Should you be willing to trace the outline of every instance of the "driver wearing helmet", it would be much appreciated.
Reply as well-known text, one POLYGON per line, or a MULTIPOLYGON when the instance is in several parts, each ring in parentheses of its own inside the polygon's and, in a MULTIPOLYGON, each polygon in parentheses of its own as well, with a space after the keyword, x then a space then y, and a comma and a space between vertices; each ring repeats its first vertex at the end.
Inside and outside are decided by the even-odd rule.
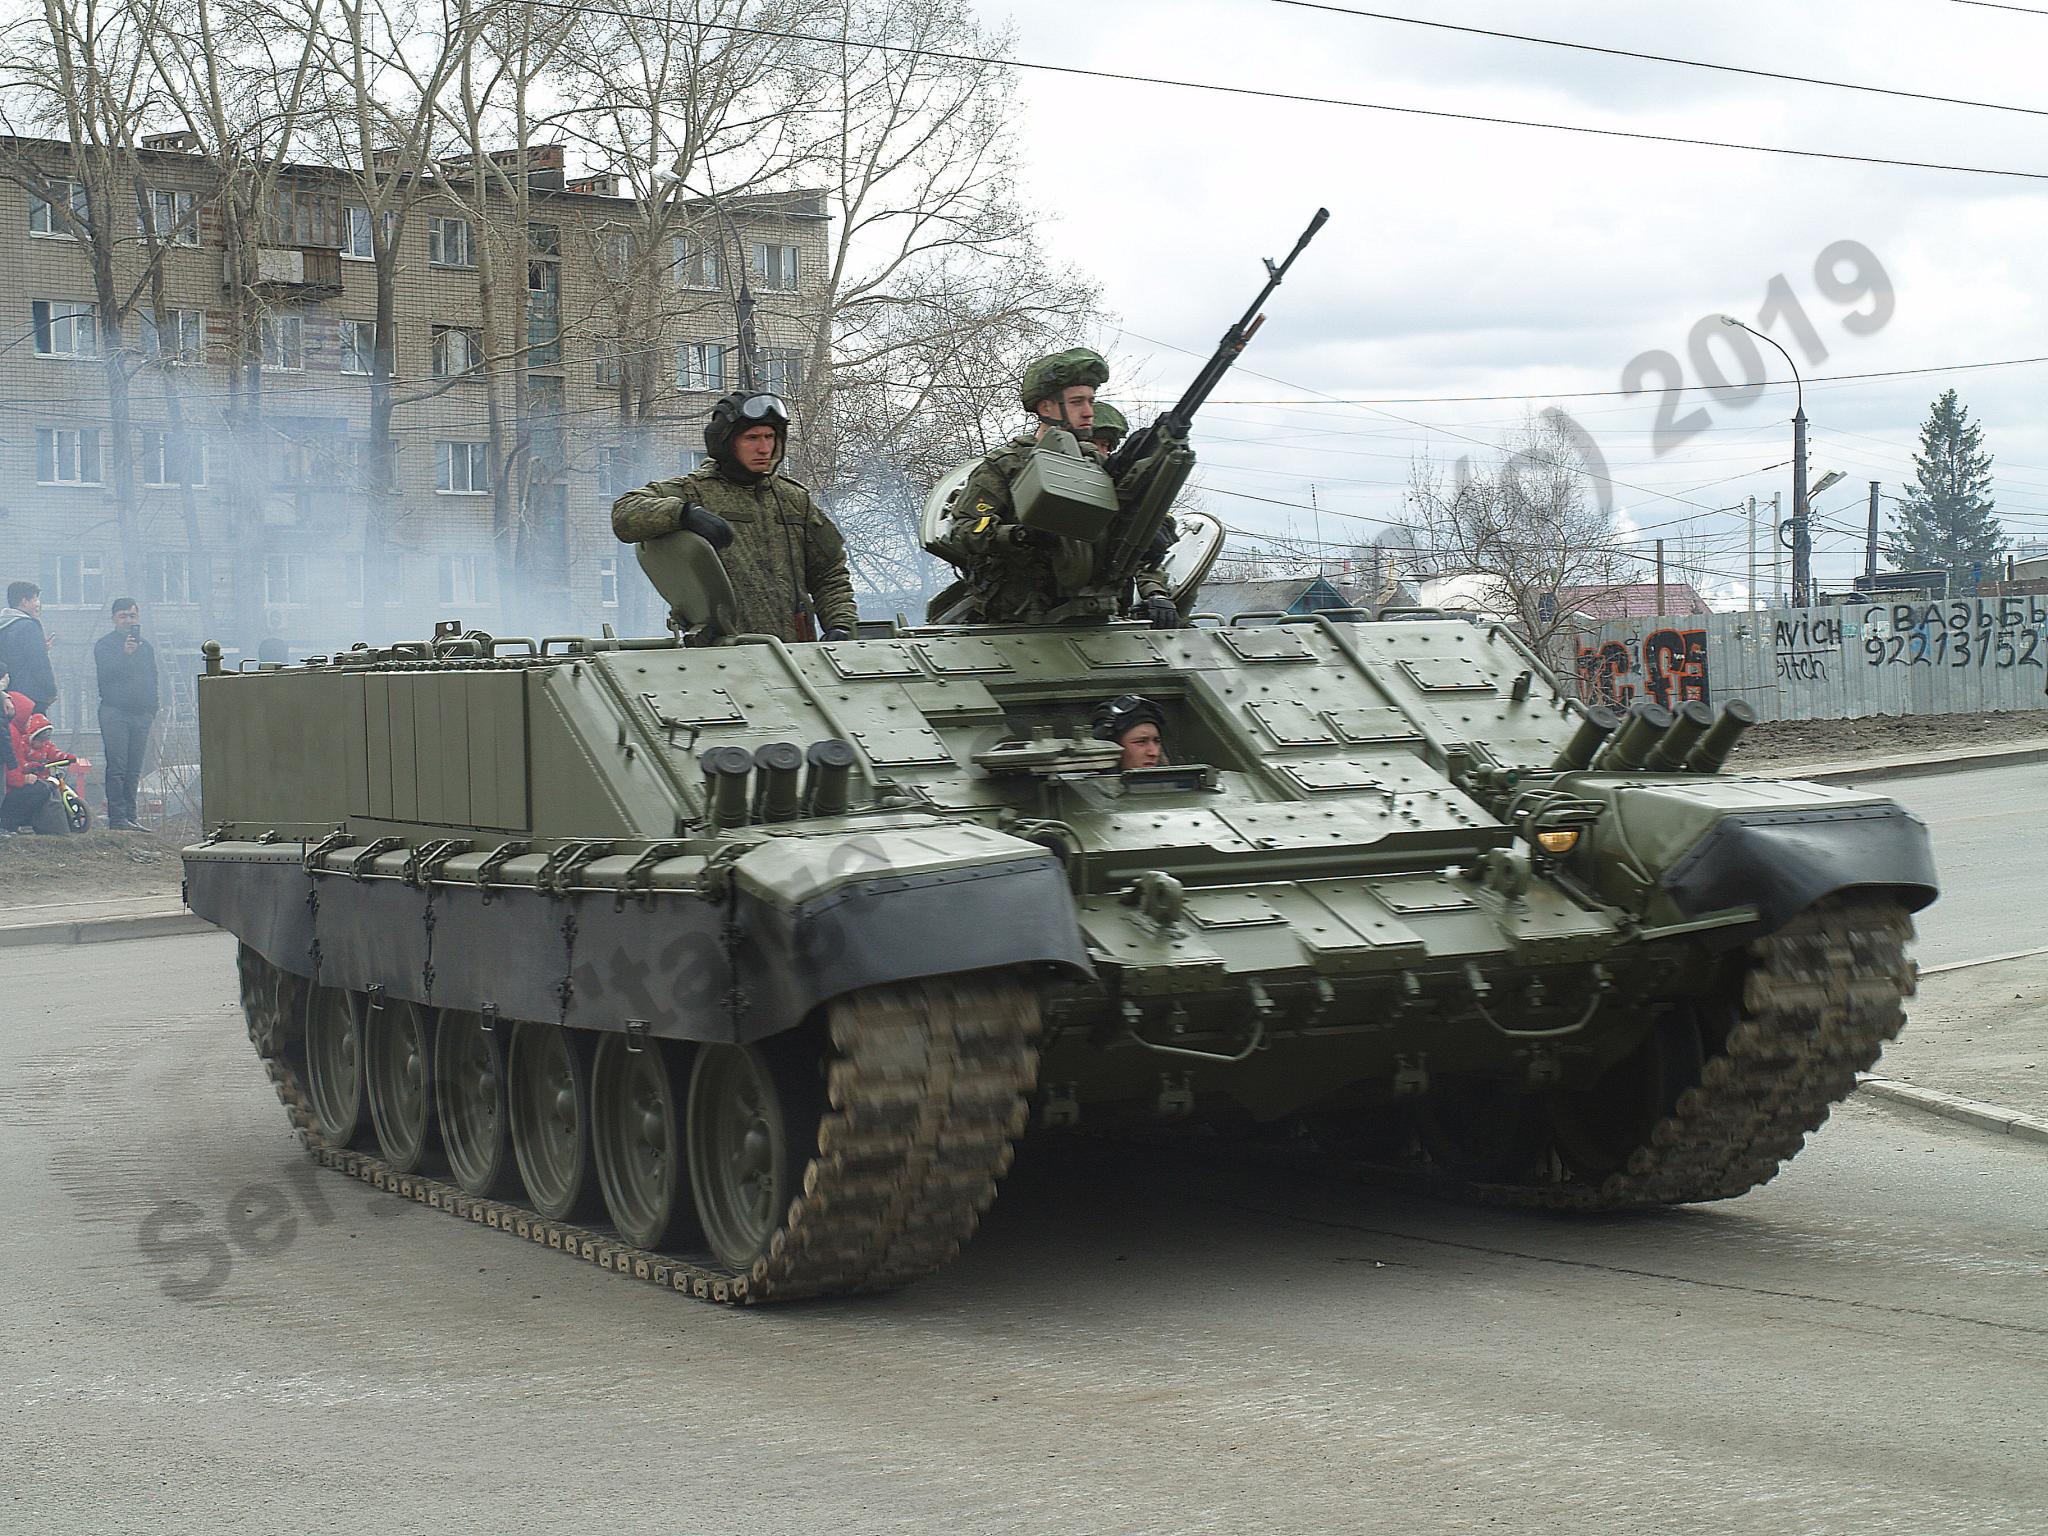
MULTIPOLYGON (((1011 489, 1032 450, 1048 431, 1064 428, 1092 452, 1097 421, 1096 389, 1108 381, 1108 364, 1096 351, 1076 348, 1036 359, 1024 371, 1019 392, 1020 404, 1037 419, 1033 428, 994 450, 976 467, 952 503, 947 528, 934 547, 966 575, 932 601, 927 615, 935 619, 971 592, 965 620, 988 622, 1036 622, 1093 578, 1096 554, 1092 544, 1017 524, 1011 489)), ((1156 558, 1136 573, 1137 612, 1158 627, 1176 627, 1180 621, 1156 558)))
POLYGON ((736 392, 718 401, 703 433, 709 461, 689 475, 657 481, 618 498, 612 509, 613 532, 624 543, 642 543, 682 529, 701 534, 719 551, 737 602, 739 629, 792 641, 849 639, 858 619, 843 538, 802 484, 776 471, 786 453, 789 417, 783 402, 773 394, 736 392))
POLYGON ((1128 433, 1128 422, 1122 412, 1109 402, 1098 399, 1093 402, 1093 424, 1090 437, 1095 446, 1106 456, 1114 452, 1128 433))
POLYGON ((1125 694, 1107 700, 1095 707, 1091 719, 1095 739, 1113 742, 1122 750, 1117 772, 1154 767, 1167 763, 1163 740, 1164 714, 1158 703, 1142 696, 1125 694))

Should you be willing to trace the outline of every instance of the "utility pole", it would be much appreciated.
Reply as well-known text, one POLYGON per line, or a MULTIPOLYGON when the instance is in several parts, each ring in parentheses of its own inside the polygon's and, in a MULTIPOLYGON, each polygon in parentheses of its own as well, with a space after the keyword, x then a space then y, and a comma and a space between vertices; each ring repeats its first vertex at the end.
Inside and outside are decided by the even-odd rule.
POLYGON ((1808 499, 1806 442, 1807 420, 1803 407, 1803 392, 1794 420, 1792 583, 1792 607, 1799 608, 1809 607, 1812 599, 1810 570, 1811 546, 1808 499))
MULTIPOLYGON (((1745 331, 1779 351, 1794 375, 1796 393, 1794 428, 1792 539, 1793 573, 1793 607, 1807 607, 1812 599, 1810 566, 1811 550, 1807 481, 1807 460, 1806 445, 1807 419, 1803 406, 1803 381, 1789 352, 1775 340, 1732 316, 1722 315, 1723 323, 1745 331)), ((1773 521, 1774 569, 1776 565, 1776 547, 1781 541, 1778 524, 1773 521)))
POLYGON ((1747 585, 1748 607, 1753 612, 1759 608, 1757 585, 1757 509, 1755 496, 1751 495, 1747 501, 1748 533, 1748 580, 1747 585))
POLYGON ((1781 568, 1783 541, 1781 536, 1780 493, 1774 493, 1771 500, 1772 598, 1771 606, 1775 609, 1783 606, 1782 572, 1781 568))
POLYGON ((1664 538, 1658 538, 1655 543, 1656 616, 1661 617, 1666 614, 1665 543, 1664 538))
POLYGON ((1873 480, 1869 482, 1869 497, 1865 573, 1867 586, 1873 591, 1877 568, 1879 523, 1880 481, 1873 480))

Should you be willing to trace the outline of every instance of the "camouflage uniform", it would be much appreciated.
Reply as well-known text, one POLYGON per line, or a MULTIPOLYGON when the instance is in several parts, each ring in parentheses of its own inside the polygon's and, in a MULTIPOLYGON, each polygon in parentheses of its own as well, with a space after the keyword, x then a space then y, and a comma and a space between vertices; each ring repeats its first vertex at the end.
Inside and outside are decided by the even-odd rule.
MULTIPOLYGON (((946 530, 936 542, 937 551, 967 575, 932 601, 930 613, 934 618, 971 591, 975 605, 968 618, 992 622, 1035 622, 1093 577, 1096 550, 1086 541, 1062 538, 1042 547, 1013 543, 1010 530, 1015 526, 1011 486, 1037 442, 1035 434, 1017 437, 984 457, 955 499, 946 530)), ((1140 601, 1168 591, 1161 569, 1154 563, 1138 570, 1135 581, 1140 601)))
POLYGON ((612 507, 614 534, 624 543, 641 543, 677 531, 685 502, 694 502, 732 525, 734 539, 720 555, 737 600, 740 631, 773 635, 790 642, 819 636, 800 632, 800 616, 807 595, 816 612, 817 630, 856 629, 858 616, 842 535, 799 482, 774 472, 750 485, 728 475, 716 460, 686 476, 658 481, 620 497, 612 507))

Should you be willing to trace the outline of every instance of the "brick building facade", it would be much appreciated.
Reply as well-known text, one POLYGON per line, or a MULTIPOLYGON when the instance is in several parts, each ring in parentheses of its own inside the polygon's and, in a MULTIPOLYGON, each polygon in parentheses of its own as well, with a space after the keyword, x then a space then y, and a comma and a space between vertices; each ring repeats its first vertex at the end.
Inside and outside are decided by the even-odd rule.
MULTIPOLYGON (((176 230, 163 254, 163 323, 145 293, 115 341, 99 323, 87 255, 43 197, 0 180, 0 258, 14 274, 0 357, 0 579, 39 581, 61 690, 60 726, 89 731, 95 699, 90 650, 116 594, 139 598, 179 713, 188 713, 202 627, 245 656, 267 637, 300 656, 365 640, 419 637, 437 616, 504 633, 659 629, 653 594, 609 529, 609 502, 632 484, 694 464, 705 412, 739 377, 732 296, 742 260, 754 292, 764 386, 801 400, 826 237, 822 199, 808 193, 753 197, 690 212, 649 263, 639 207, 601 180, 569 181, 557 149, 529 155, 522 419, 499 425, 521 443, 518 502, 526 586, 510 600, 500 591, 481 351, 477 212, 497 213, 462 184, 411 196, 399 240, 393 327, 397 488, 386 504, 383 591, 365 592, 366 453, 375 305, 367 210, 350 202, 347 179, 322 167, 297 167, 283 181, 256 256, 260 406, 232 436, 231 323, 223 311, 225 247, 210 167, 199 156, 169 149, 142 157, 144 188, 158 228, 176 230), (122 572, 111 464, 124 451, 134 464, 143 571, 122 572), (113 440, 105 354, 118 345, 131 372, 131 442, 113 440), (659 272, 629 334, 621 333, 622 285, 659 272), (637 357, 652 383, 624 405, 619 381, 637 357), (229 504, 238 453, 241 501, 229 504)), ((53 196, 85 198, 61 182, 65 145, 35 145, 53 196)), ((146 269, 141 238, 117 263, 130 287, 146 269)), ((500 283, 518 282, 519 250, 499 259, 500 283)))

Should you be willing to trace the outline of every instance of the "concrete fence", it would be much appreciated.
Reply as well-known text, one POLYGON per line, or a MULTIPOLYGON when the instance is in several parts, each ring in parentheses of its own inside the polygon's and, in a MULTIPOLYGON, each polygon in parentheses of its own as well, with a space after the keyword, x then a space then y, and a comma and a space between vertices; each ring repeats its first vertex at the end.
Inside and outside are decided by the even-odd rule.
POLYGON ((1578 687, 1583 700, 1623 706, 1645 696, 1668 706, 1690 700, 1745 699, 1767 720, 1962 713, 2048 708, 2048 596, 2033 594, 1936 602, 1878 602, 1837 607, 1614 621, 1578 638, 1575 657, 1578 687))

